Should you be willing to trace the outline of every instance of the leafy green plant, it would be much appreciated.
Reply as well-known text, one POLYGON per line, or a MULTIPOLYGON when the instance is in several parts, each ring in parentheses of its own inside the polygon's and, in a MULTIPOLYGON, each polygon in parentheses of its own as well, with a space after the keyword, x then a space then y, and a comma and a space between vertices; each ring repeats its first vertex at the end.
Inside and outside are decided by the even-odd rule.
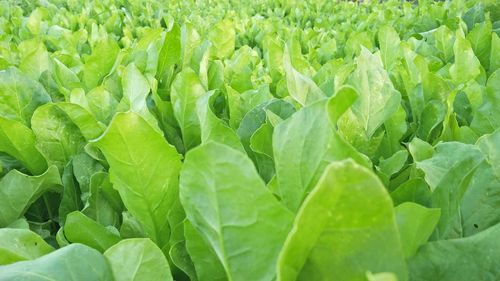
POLYGON ((500 4, 490 0, 424 1, 252 1, 158 1, 134 0, 71 1, 55 0, 41 1, 0 1, 0 280, 254 280, 258 281, 325 280, 355 281, 406 280, 499 280, 500 175, 500 4))

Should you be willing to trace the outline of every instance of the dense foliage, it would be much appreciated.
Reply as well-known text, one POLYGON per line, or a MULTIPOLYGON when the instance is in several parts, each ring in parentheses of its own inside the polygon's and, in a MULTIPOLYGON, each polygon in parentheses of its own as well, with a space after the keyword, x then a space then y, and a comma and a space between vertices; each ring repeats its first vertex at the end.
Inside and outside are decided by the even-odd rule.
POLYGON ((33 1, 3 0, 0 5, 0 280, 230 280, 252 281, 269 280, 388 280, 440 280, 445 281, 500 280, 500 5, 494 1, 457 0, 440 2, 426 1, 288 1, 260 0, 248 1, 39 0, 33 1))

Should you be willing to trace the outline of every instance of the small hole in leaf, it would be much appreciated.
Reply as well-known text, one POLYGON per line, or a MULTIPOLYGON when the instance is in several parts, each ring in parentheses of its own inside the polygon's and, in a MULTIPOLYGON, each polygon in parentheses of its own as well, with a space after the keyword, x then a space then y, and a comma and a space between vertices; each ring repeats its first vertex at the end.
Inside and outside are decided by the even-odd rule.
POLYGON ((37 242, 35 242, 35 246, 37 246, 37 242))
POLYGON ((475 226, 473 227, 478 228, 478 225, 476 224, 473 225, 475 226))

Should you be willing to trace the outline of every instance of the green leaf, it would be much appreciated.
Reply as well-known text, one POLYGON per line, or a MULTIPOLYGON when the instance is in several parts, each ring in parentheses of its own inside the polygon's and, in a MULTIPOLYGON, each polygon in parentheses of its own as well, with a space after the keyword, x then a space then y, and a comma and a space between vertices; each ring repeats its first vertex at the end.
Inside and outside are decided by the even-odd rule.
POLYGON ((401 239, 402 246, 405 257, 408 258, 414 256, 420 246, 426 243, 433 231, 439 220, 440 214, 440 209, 434 208, 429 209, 417 204, 409 202, 405 202, 395 208, 396 218, 401 239))
POLYGON ((127 210, 143 225, 145 231, 150 238, 162 248, 168 241, 169 231, 167 215, 177 192, 178 181, 177 177, 181 166, 181 157, 171 145, 141 117, 135 113, 130 112, 117 114, 103 136, 95 142, 105 156, 110 166, 110 180, 114 187, 119 193, 127 210))
POLYGON ((336 124, 339 119, 352 105, 355 102, 359 95, 355 89, 351 87, 346 85, 341 87, 328 101, 327 108, 329 116, 328 116, 331 123, 336 124))
POLYGON ((122 74, 123 97, 118 107, 123 111, 129 110, 138 114, 144 118, 152 127, 157 127, 157 121, 151 113, 149 112, 146 100, 150 91, 149 83, 145 76, 141 73, 134 63, 130 63, 125 69, 122 74))
POLYGON ((500 127, 500 69, 497 69, 488 79, 486 87, 486 95, 483 103, 478 109, 474 116, 470 126, 473 130, 479 134, 485 134, 494 132, 498 128, 500 127))
POLYGON ((278 188, 278 192, 283 204, 296 213, 307 193, 316 185, 325 168, 330 162, 351 158, 363 166, 372 167, 366 156, 360 153, 346 142, 332 127, 329 119, 343 110, 335 109, 338 113, 326 112, 332 109, 331 101, 321 101, 305 107, 295 113, 289 118, 276 126, 273 135, 273 148, 278 188))
POLYGON ((200 121, 201 137, 202 144, 211 141, 218 142, 229 146, 244 153, 244 149, 236 132, 215 115, 212 107, 214 104, 217 97, 214 91, 210 91, 200 97, 199 98, 196 105, 197 116, 200 121))
POLYGON ((0 180, 0 227, 5 227, 22 216, 35 201, 46 192, 51 191, 60 191, 59 187, 61 184, 58 171, 55 166, 50 166, 46 172, 38 176, 28 176, 16 170, 12 170, 0 180))
POLYGON ((112 69, 120 49, 116 41, 111 38, 101 39, 94 44, 91 55, 86 58, 83 68, 83 74, 82 79, 84 83, 88 90, 92 89, 101 84, 105 76, 108 75, 111 70, 112 69))
POLYGON ((224 267, 229 280, 269 280, 274 278, 277 258, 293 218, 292 214, 281 205, 266 188, 264 183, 260 178, 251 161, 242 153, 224 145, 215 143, 206 143, 188 152, 181 174, 180 185, 180 198, 186 212, 187 217, 194 227, 213 249, 224 267), (238 181, 228 181, 227 178, 238 178, 238 181), (252 261, 252 266, 248 266, 248 261, 252 261))
POLYGON ((61 201, 59 205, 58 216, 59 214, 59 221, 61 225, 64 225, 67 214, 68 214, 74 211, 81 210, 83 206, 83 202, 81 200, 81 191, 78 185, 76 180, 73 175, 73 161, 70 161, 64 168, 61 178, 62 183, 63 187, 61 201))
MULTIPOLYGON (((274 174, 274 166, 272 157, 261 152, 252 150, 252 139, 256 134, 256 133, 266 123, 266 119, 270 120, 281 119, 285 119, 292 115, 295 111, 295 109, 292 104, 282 100, 273 99, 273 100, 263 102, 255 107, 247 113, 239 125, 237 133, 244 147, 247 154, 254 162, 261 177, 267 182, 274 174), (271 118, 268 116, 274 116, 271 118)), ((271 144, 267 138, 265 144, 264 144, 267 148, 267 152, 272 149, 269 147, 271 144)), ((271 136, 267 135, 268 139, 271 136)))
POLYGON ((472 29, 470 33, 467 34, 466 38, 471 44, 472 50, 473 48, 474 53, 481 63, 485 69, 489 69, 490 59, 491 44, 492 34, 492 29, 491 22, 483 22, 477 25, 472 29))
POLYGON ((484 160, 484 157, 476 146, 455 142, 440 143, 436 146, 434 155, 430 158, 417 163, 417 167, 425 172, 425 179, 433 192, 431 206, 435 208, 441 208, 441 216, 436 233, 437 237, 441 239, 461 237, 464 231, 462 217, 460 210, 460 205, 465 193, 476 170, 484 160))
POLYGON ((405 202, 412 202, 420 204, 420 205, 429 206, 431 205, 431 198, 432 194, 427 184, 423 178, 416 178, 410 179, 399 186, 390 194, 393 200, 395 205, 398 205, 405 202))
POLYGON ((469 42, 464 38, 460 36, 457 36, 453 48, 455 56, 455 60, 454 64, 450 68, 450 74, 455 83, 460 84, 468 82, 468 81, 476 78, 480 73, 480 62, 474 53, 469 42))
POLYGON ((121 223, 120 220, 120 215, 123 209, 123 204, 118 192, 113 188, 109 180, 109 174, 102 172, 96 172, 90 177, 89 186, 90 197, 88 199, 87 204, 82 211, 82 213, 91 218, 100 224, 106 226, 112 226, 119 227, 121 223))
POLYGON ((221 21, 210 29, 208 36, 213 45, 213 53, 216 57, 221 59, 228 58, 231 56, 235 48, 235 42, 236 38, 234 24, 227 19, 221 21))
POLYGON ((31 260, 40 257, 53 251, 54 249, 49 245, 38 235, 27 229, 18 229, 4 228, 0 230, 0 265, 3 265, 25 260, 31 260))
POLYGON ((470 181, 460 203, 460 217, 463 237, 469 236, 485 230, 494 225, 500 223, 500 215, 495 211, 500 205, 500 194, 495 193, 499 185, 500 187, 500 179, 495 175, 494 170, 495 166, 491 166, 484 160, 478 167, 472 176, 470 176, 470 181))
POLYGON ((250 147, 254 152, 266 155, 272 159, 273 155, 272 144, 273 126, 268 123, 264 123, 256 130, 250 139, 250 147))
POLYGON ((31 130, 18 121, 7 119, 0 117, 0 151, 9 154, 21 162, 32 174, 37 175, 43 173, 47 168, 47 163, 43 156, 36 148, 36 141, 35 136, 31 130))
POLYGON ((380 48, 382 62, 384 63, 385 69, 390 70, 396 62, 400 55, 400 50, 399 52, 400 44, 400 39, 398 34, 395 29, 391 26, 384 26, 379 29, 377 35, 380 48))
POLYGON ((150 239, 144 238, 135 238, 121 241, 107 250, 104 254, 109 263, 114 276, 114 280, 118 281, 139 280, 164 280, 166 281, 173 280, 170 271, 169 265, 166 258, 158 247, 150 239))
POLYGON ((103 252, 120 241, 120 236, 101 225, 78 211, 76 211, 71 213, 67 216, 64 228, 64 234, 67 240, 72 243, 81 243, 91 247, 101 252, 103 252))
POLYGON ((491 166, 494 170, 497 177, 500 178, 500 129, 497 129, 494 133, 482 136, 477 142, 476 144, 481 151, 485 156, 486 160, 491 166))
POLYGON ((478 234, 466 238, 445 240, 431 242, 423 246, 415 256, 409 260, 409 268, 413 280, 420 281, 434 280, 451 281, 482 280, 493 280, 500 275, 500 269, 497 265, 497 262, 500 258, 500 242, 497 238, 500 233, 500 223, 478 234))
POLYGON ((103 256, 96 250, 80 244, 73 244, 31 261, 24 261, 5 266, 0 266, 0 275, 2 280, 44 280, 65 281, 92 280, 113 281, 113 276, 108 264, 103 256))
POLYGON ((296 217, 293 228, 287 239, 283 250, 280 255, 278 269, 278 280, 328 280, 333 278, 341 280, 365 280, 366 271, 379 272, 391 271, 397 275, 399 280, 407 280, 407 273, 391 200, 384 187, 373 173, 367 169, 356 164, 351 159, 340 162, 334 162, 328 166, 317 185, 307 198, 296 217))
POLYGON ((198 77, 192 69, 186 69, 180 72, 173 83, 171 96, 174 115, 178 122, 182 133, 183 142, 186 151, 194 147, 199 144, 201 140, 200 123, 196 110, 197 100, 206 92, 200 83, 200 82, 198 77))
POLYGON ((499 35, 495 34, 497 33, 492 33, 491 42, 490 62, 489 64, 490 68, 490 72, 493 72, 499 68, 500 68, 500 40, 499 35))
POLYGON ((167 84, 169 86, 173 78, 174 70, 175 66, 181 64, 181 30, 178 24, 174 23, 171 28, 166 34, 164 42, 159 54, 158 62, 158 66, 157 73, 159 78, 159 82, 167 84))
MULTIPOLYGON (((56 165, 61 171, 73 155, 75 155, 81 152, 86 142, 84 137, 77 126, 71 120, 66 113, 55 104, 47 104, 38 108, 33 115, 32 122, 32 128, 37 140, 37 149, 43 154, 49 165, 56 165)), ((73 104, 72 106, 78 106, 73 104)))
POLYGON ((332 135, 327 115, 325 102, 321 101, 305 107, 304 107, 285 121, 281 123, 274 129, 273 140, 273 147, 277 179, 279 187, 278 190, 283 204, 293 211, 297 211, 306 195, 314 186, 317 179, 316 174, 321 174, 324 167, 323 161, 332 135))
POLYGON ((384 69, 379 54, 373 54, 365 48, 362 48, 360 56, 357 59, 357 67, 351 75, 349 79, 349 84, 355 88, 359 95, 357 101, 353 104, 352 109, 359 122, 365 131, 368 137, 372 137, 377 129, 395 113, 398 109, 401 98, 400 94, 394 87, 390 79, 388 74, 384 69))
POLYGON ((48 53, 44 43, 36 38, 32 39, 21 42, 18 46, 20 53, 21 61, 19 65, 19 69, 28 76, 34 80, 38 80, 43 72, 49 69, 49 53, 48 53))
POLYGON ((186 248, 193 262, 198 280, 202 281, 207 280, 227 280, 226 273, 215 252, 210 245, 197 231, 187 219, 184 223, 184 235, 186 239, 186 248))
POLYGON ((407 161, 408 157, 408 152, 405 150, 400 150, 392 155, 392 156, 386 159, 381 159, 378 166, 376 167, 377 173, 380 177, 382 181, 385 185, 388 185, 392 176, 397 173, 403 168, 407 161))
POLYGON ((462 16, 463 21, 467 24, 467 28, 469 31, 472 30, 476 23, 480 23, 484 21, 485 19, 485 14, 484 7, 482 3, 476 3, 476 4, 465 12, 462 16))
POLYGON ((51 101, 50 97, 43 87, 37 82, 29 78, 14 68, 9 68, 6 70, 0 72, 0 116, 20 122, 27 126, 30 125, 32 116, 37 107, 51 101))
POLYGON ((322 91, 315 83, 312 79, 303 74, 299 72, 293 67, 290 56, 288 52, 288 48, 285 48, 285 52, 283 56, 283 64, 286 76, 286 80, 288 91, 291 97, 296 100, 299 104, 303 105, 307 105, 326 97, 322 91))
POLYGON ((111 120, 115 112, 118 105, 118 101, 114 98, 112 94, 103 87, 97 87, 87 93, 86 97, 90 111, 91 111, 97 120, 103 123, 108 124, 111 120))

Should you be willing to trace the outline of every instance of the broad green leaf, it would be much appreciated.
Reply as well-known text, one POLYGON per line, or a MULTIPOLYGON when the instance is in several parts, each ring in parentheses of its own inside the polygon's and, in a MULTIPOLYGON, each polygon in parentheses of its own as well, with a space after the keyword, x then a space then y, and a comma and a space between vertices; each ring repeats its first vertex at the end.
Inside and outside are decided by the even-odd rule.
POLYGON ((393 154, 396 153, 402 149, 402 143, 401 141, 408 129, 408 125, 406 122, 407 118, 407 114, 403 106, 401 104, 397 111, 384 123, 385 133, 384 137, 381 143, 379 151, 382 157, 388 157, 393 154))
POLYGON ((499 68, 500 68, 500 40, 499 35, 495 34, 497 33, 492 33, 491 42, 490 62, 489 64, 490 68, 490 72, 493 72, 499 68))
POLYGON ((225 19, 214 26, 210 30, 208 36, 212 43, 213 49, 213 55, 218 58, 222 59, 227 58, 231 56, 234 50, 235 46, 235 30, 234 25, 230 20, 225 19))
POLYGON ((328 115, 331 123, 336 124, 339 119, 352 105, 358 97, 357 91, 353 88, 349 86, 344 86, 337 90, 337 91, 329 100, 327 105, 328 115))
POLYGON ((35 136, 31 130, 18 121, 7 119, 0 117, 0 151, 9 154, 21 162, 32 174, 37 175, 43 173, 47 168, 47 163, 43 156, 36 148, 36 141, 35 136))
MULTIPOLYGON (((239 93, 233 89, 227 86, 226 88, 227 96, 230 118, 229 123, 231 127, 240 130, 240 128, 245 126, 243 123, 243 119, 248 119, 247 115, 251 117, 255 116, 256 110, 260 112, 261 108, 258 107, 264 107, 264 103, 269 103, 270 104, 277 101, 273 99, 268 86, 263 86, 257 89, 239 93)), ((280 104, 274 105, 295 111, 291 104, 287 101, 279 100, 280 104)))
POLYGON ((122 74, 123 97, 118 107, 124 111, 129 110, 138 114, 144 118, 151 126, 156 127, 157 125, 157 121, 148 109, 146 100, 150 91, 150 86, 148 81, 145 76, 141 73, 134 63, 130 63, 125 69, 122 74))
POLYGON ((30 125, 33 112, 41 105, 51 101, 50 97, 42 85, 26 76, 18 70, 14 68, 9 68, 6 70, 0 72, 0 116, 20 122, 27 126, 30 125))
POLYGON ((476 235, 465 238, 444 240, 431 242, 423 246, 413 258, 409 260, 409 269, 411 274, 412 280, 420 281, 435 280, 450 281, 483 280, 495 280, 500 273, 500 269, 497 265, 500 251, 500 242, 497 238, 500 233, 500 223, 476 235))
POLYGON ((52 104, 57 107, 64 112, 67 117, 67 119, 76 125, 80 131, 82 135, 86 140, 90 140, 98 137, 102 134, 104 130, 104 126, 98 122, 92 114, 84 108, 76 104, 63 102, 52 104))
POLYGON ((385 69, 390 70, 400 55, 400 50, 399 52, 400 44, 400 39, 398 34, 395 29, 391 26, 384 26, 379 29, 377 34, 381 55, 382 62, 384 63, 385 69))
POLYGON ((463 170, 464 166, 459 165, 466 165, 467 167, 472 164, 472 168, 479 164, 483 157, 478 149, 473 146, 456 142, 440 143, 435 147, 435 151, 432 157, 416 162, 418 168, 424 171, 426 181, 432 189, 430 190, 435 190, 440 183, 443 183, 445 178, 449 177, 451 173, 457 173, 457 175, 461 174, 462 178, 470 170, 463 170))
POLYGON ((321 174, 324 167, 323 160, 327 150, 332 133, 328 119, 325 102, 321 101, 305 107, 274 128, 273 141, 273 148, 278 186, 278 190, 283 204, 293 211, 297 211, 306 195, 316 183, 314 180, 317 173, 321 174))
POLYGON ((325 98, 326 96, 322 91, 315 83, 312 79, 301 73, 296 70, 292 64, 290 56, 287 47, 283 56, 283 64, 286 78, 287 88, 289 93, 292 98, 296 100, 299 104, 303 105, 307 105, 319 100, 325 98))
POLYGON ((86 205, 82 212, 82 213, 91 218, 100 224, 106 226, 113 226, 118 227, 121 223, 120 215, 123 209, 123 204, 118 192, 113 188, 109 180, 109 174, 102 172, 96 172, 90 177, 89 188, 90 195, 86 205))
POLYGON ((485 230, 494 225, 500 223, 500 215, 495 211, 500 205, 500 194, 497 194, 496 190, 500 184, 500 178, 497 177, 494 171, 495 166, 491 166, 484 160, 477 168, 473 175, 471 176, 466 190, 460 203, 460 219, 462 227, 462 236, 464 237, 472 235, 485 230))
POLYGON ((435 152, 432 157, 417 163, 417 167, 425 172, 425 181, 429 184, 432 191, 432 208, 441 208, 441 216, 436 233, 437 237, 441 239, 461 237, 464 231, 462 217, 460 210, 460 205, 465 193, 476 170, 484 160, 484 157, 476 146, 455 142, 447 142, 439 144, 435 147, 435 152))
POLYGON ((170 246, 169 255, 171 262, 178 268, 173 268, 172 273, 174 279, 184 279, 186 275, 191 280, 198 280, 197 277, 191 256, 188 253, 186 249, 186 241, 179 241, 170 246), (177 276, 182 275, 181 278, 177 276))
POLYGON ((487 21, 488 22, 483 22, 477 25, 467 34, 466 38, 470 43, 475 55, 479 60, 485 69, 489 69, 490 60, 491 42, 492 37, 491 22, 487 21))
POLYGON ((199 144, 201 140, 200 123, 196 110, 197 101, 205 92, 205 91, 200 83, 198 76, 190 69, 186 69, 180 72, 173 83, 171 96, 174 115, 178 122, 182 133, 183 142, 186 151, 194 147, 199 144))
POLYGON ((86 142, 85 139, 77 125, 75 125, 64 111, 54 104, 47 104, 38 108, 33 115, 32 122, 32 128, 37 140, 37 147, 47 161, 49 165, 56 165, 61 171, 73 155, 75 155, 81 152, 86 142))
POLYGON ((250 147, 254 152, 266 155, 272 159, 273 155, 272 144, 272 137, 274 129, 272 125, 266 122, 259 127, 255 132, 250 139, 250 147))
POLYGON ((105 76, 108 75, 111 70, 112 69, 120 49, 117 43, 111 38, 99 40, 94 46, 90 55, 86 58, 85 63, 83 67, 83 74, 82 79, 84 83, 88 90, 92 89, 101 84, 105 76))
POLYGON ((222 120, 217 117, 214 112, 212 107, 217 97, 216 93, 213 90, 202 95, 198 100, 196 106, 196 111, 199 121, 200 119, 201 138, 201 142, 204 143, 211 141, 222 143, 240 151, 245 152, 239 138, 235 131, 231 128, 222 120))
POLYGON ((494 133, 482 136, 478 141, 477 144, 478 147, 485 156, 486 160, 492 167, 497 177, 500 178, 500 129, 497 129, 494 133))
POLYGON ((90 187, 91 177, 96 173, 101 172, 105 169, 99 162, 85 153, 81 153, 72 157, 72 171, 73 175, 77 182, 80 190, 82 194, 81 196, 83 201, 87 201, 89 196, 91 192, 90 187))
POLYGON ((494 132, 498 128, 500 127, 500 69, 497 69, 488 79, 486 87, 486 95, 483 103, 478 109, 474 116, 470 126, 473 130, 479 134, 485 134, 494 132))
POLYGON ((44 43, 40 40, 35 38, 21 42, 18 46, 21 59, 19 66, 19 69, 28 76, 35 81, 39 79, 41 74, 45 71, 49 69, 49 53, 48 53, 44 43))
POLYGON ((64 235, 69 242, 74 243, 81 243, 91 247, 101 252, 103 252, 120 241, 120 236, 78 211, 76 211, 71 213, 67 216, 64 228, 64 235))
POLYGON ((366 271, 377 272, 393 272, 397 275, 399 280, 407 280, 407 272, 391 200, 384 187, 372 172, 367 169, 356 164, 351 159, 340 162, 334 162, 327 167, 319 182, 307 198, 296 217, 293 228, 287 239, 283 250, 280 255, 278 269, 278 280, 328 280, 332 279, 345 280, 365 280, 366 271))
POLYGON ((357 59, 357 67, 351 75, 349 79, 349 84, 355 88, 359 95, 359 97, 353 105, 352 110, 365 131, 368 137, 372 137, 379 126, 389 119, 391 115, 397 111, 401 98, 400 94, 394 87, 390 79, 388 74, 384 69, 379 54, 373 54, 363 47, 360 55, 357 59))
POLYGON ((405 150, 400 150, 392 155, 392 156, 386 159, 381 159, 378 166, 376 167, 377 173, 381 179, 384 184, 388 185, 390 180, 392 176, 400 171, 404 166, 407 161, 408 157, 408 152, 405 150))
POLYGON ((424 206, 431 206, 431 193, 430 189, 424 179, 416 177, 417 178, 410 179, 399 186, 390 194, 396 206, 405 202, 412 202, 417 203, 424 206))
MULTIPOLYGON (((351 146, 333 129, 334 125, 330 123, 329 117, 336 115, 326 111, 333 109, 329 101, 320 101, 303 108, 295 113, 289 118, 276 126, 273 135, 273 149, 278 187, 278 192, 283 204, 293 211, 297 211, 308 192, 313 188, 323 172, 324 168, 332 161, 336 161, 351 158, 360 164, 368 167, 372 165, 365 155, 358 152, 351 146)), ((337 107, 337 112, 342 112, 337 107)))
POLYGON ((484 22, 485 18, 485 16, 484 5, 481 3, 477 3, 469 9, 462 15, 462 19, 466 24, 469 31, 473 29, 474 26, 478 23, 484 22))
POLYGON ((40 257, 53 251, 54 249, 49 245, 38 235, 27 229, 20 229, 2 228, 0 231, 0 265, 3 265, 25 260, 31 260, 40 257))
POLYGON ((64 170, 61 176, 62 187, 62 194, 58 212, 60 225, 64 225, 66 217, 70 212, 81 210, 83 207, 83 203, 81 199, 81 191, 78 185, 76 180, 73 175, 73 161, 70 161, 64 168, 64 170))
POLYGON ((30 261, 24 261, 4 266, 0 266, 0 280, 32 280, 76 281, 84 279, 87 280, 92 280, 113 281, 113 276, 110 268, 104 257, 97 251, 81 244, 72 244, 57 250, 51 253, 30 261))
POLYGON ((108 124, 111 120, 117 108, 118 102, 104 87, 97 87, 87 93, 86 97, 90 111, 92 112, 97 120, 103 123, 108 124))
POLYGON ((146 237, 146 234, 144 233, 144 229, 140 222, 135 218, 129 213, 129 212, 125 211, 122 214, 122 223, 120 229, 120 236, 124 238, 142 238, 146 237))
POLYGON ((181 174, 180 185, 180 198, 186 212, 187 217, 194 227, 213 249, 221 262, 226 272, 228 280, 270 280, 274 278, 277 258, 293 218, 292 214, 276 200, 266 188, 250 160, 242 153, 224 145, 215 143, 206 143, 188 152, 181 174), (227 178, 238 178, 238 181, 228 181, 227 178), (252 266, 247 263, 251 260, 252 266))
POLYGON ((123 240, 108 249, 104 254, 109 263, 114 276, 114 280, 118 281, 139 280, 173 280, 170 272, 170 268, 166 258, 158 247, 150 239, 144 238, 135 238, 123 240))
POLYGON ((403 251, 406 258, 412 257, 417 251, 420 246, 426 243, 433 231, 439 220, 440 214, 440 210, 436 208, 432 209, 432 208, 429 209, 417 204, 409 202, 405 202, 395 208, 396 219, 401 239, 403 251))
POLYGON ((454 44, 455 37, 453 33, 446 25, 442 25, 433 32, 434 39, 435 43, 435 47, 439 50, 439 57, 445 62, 450 62, 450 61, 453 57, 453 49, 449 47, 454 44))
POLYGON ((159 54, 158 63, 158 68, 157 72, 159 79, 159 83, 164 83, 169 86, 173 78, 174 70, 175 65, 180 65, 182 57, 181 56, 181 30, 178 24, 173 24, 170 30, 166 33, 165 40, 159 54))
POLYGON ((156 243, 162 247, 168 242, 169 230, 167 219, 167 215, 177 192, 178 181, 177 177, 181 166, 181 157, 171 145, 141 117, 135 113, 117 113, 104 135, 96 141, 96 144, 104 154, 110 166, 110 180, 114 187, 119 193, 127 210, 141 223, 148 236, 156 243))
POLYGON ((61 182, 57 168, 54 166, 50 166, 46 172, 38 176, 30 176, 23 174, 16 170, 12 170, 0 180, 0 227, 5 227, 22 216, 35 201, 46 192, 51 191, 60 191, 61 182))
POLYGON ((181 44, 181 60, 183 69, 187 67, 190 64, 193 53, 197 46, 201 44, 201 39, 199 34, 196 28, 195 28, 191 22, 187 22, 182 25, 180 34, 181 44))
POLYGON ((81 87, 81 83, 79 78, 73 71, 60 61, 54 57, 53 62, 53 76, 59 86, 60 91, 67 97, 72 90, 81 87))
MULTIPOLYGON (((237 133, 244 147, 247 154, 254 162, 260 175, 266 182, 269 181, 274 174, 274 168, 273 157, 265 154, 263 151, 255 151, 252 147, 256 143, 252 144, 252 137, 256 141, 256 134, 258 130, 265 130, 267 119, 271 122, 271 119, 286 119, 296 111, 292 104, 282 100, 273 99, 262 103, 250 110, 241 121, 237 133), (274 116, 271 118, 268 116, 274 116)), ((268 135, 269 132, 260 131, 266 135, 263 145, 267 147, 267 152, 273 149, 269 147, 272 143, 268 139, 273 137, 268 135)))
POLYGON ((398 281, 398 280, 395 274, 391 272, 386 272, 376 273, 374 274, 370 272, 369 271, 366 275, 368 281, 398 281))
POLYGON ((457 36, 453 48, 455 56, 455 60, 454 64, 450 68, 450 74, 455 83, 460 84, 468 82, 468 81, 476 78, 480 73, 480 62, 474 53, 469 42, 464 38, 460 36, 457 36))
POLYGON ((186 248, 193 262, 198 280, 202 281, 209 280, 227 280, 226 273, 215 252, 211 247, 190 223, 186 220, 184 223, 184 233, 186 240, 186 248))
POLYGON ((415 162, 419 162, 423 161, 432 157, 434 153, 434 148, 428 143, 420 139, 415 137, 408 144, 408 149, 412 156, 415 162))

